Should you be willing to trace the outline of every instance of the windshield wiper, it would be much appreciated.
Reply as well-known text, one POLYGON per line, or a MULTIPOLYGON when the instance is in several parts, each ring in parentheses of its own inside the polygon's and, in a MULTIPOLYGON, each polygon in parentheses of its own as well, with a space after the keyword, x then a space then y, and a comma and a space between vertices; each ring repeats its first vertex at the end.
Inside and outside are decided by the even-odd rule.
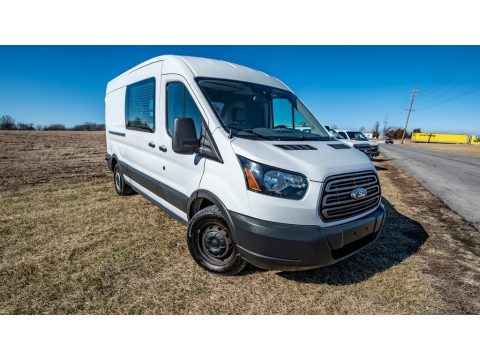
MULTIPOLYGON (((272 140, 272 138, 264 135, 260 134, 253 129, 249 129, 241 128, 233 126, 228 126, 229 129, 232 129, 249 133, 254 135, 260 138, 266 139, 268 140, 272 140)), ((230 132, 230 138, 232 137, 231 130, 230 132)))

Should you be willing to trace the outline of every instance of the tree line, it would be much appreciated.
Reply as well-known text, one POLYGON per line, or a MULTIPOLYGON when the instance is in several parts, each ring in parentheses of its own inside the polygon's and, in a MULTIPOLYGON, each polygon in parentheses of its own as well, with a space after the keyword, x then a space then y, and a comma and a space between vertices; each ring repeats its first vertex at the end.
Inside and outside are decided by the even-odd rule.
POLYGON ((62 124, 38 125, 31 123, 16 122, 12 116, 8 115, 4 115, 0 117, 0 130, 24 130, 51 131, 64 131, 68 130, 75 131, 105 131, 105 124, 98 124, 91 122, 84 122, 83 124, 79 124, 72 127, 67 127, 62 124))

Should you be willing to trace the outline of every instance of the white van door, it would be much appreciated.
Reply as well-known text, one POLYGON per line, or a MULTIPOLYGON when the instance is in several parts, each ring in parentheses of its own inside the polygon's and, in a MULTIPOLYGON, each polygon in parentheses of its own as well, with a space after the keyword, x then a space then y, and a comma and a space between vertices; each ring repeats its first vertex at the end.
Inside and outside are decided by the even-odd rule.
POLYGON ((207 120, 205 113, 191 88, 182 76, 174 74, 162 75, 160 107, 163 111, 160 115, 159 128, 159 151, 162 161, 162 180, 165 186, 165 191, 171 192, 165 195, 170 197, 179 204, 187 200, 193 192, 198 189, 204 169, 205 159, 198 154, 194 154, 188 155, 175 153, 172 149, 172 135, 175 119, 181 117, 188 117, 193 119, 195 124, 198 140, 201 136, 203 123, 207 120), (182 193, 187 198, 179 199, 173 199, 176 197, 181 196, 182 193))
POLYGON ((122 160, 124 164, 124 175, 135 190, 173 215, 183 220, 187 220, 186 211, 188 199, 187 195, 178 191, 166 184, 165 173, 166 168, 164 148, 160 146, 166 134, 165 125, 165 109, 161 101, 163 93, 161 82, 161 62, 144 67, 136 71, 132 76, 132 82, 126 87, 125 96, 126 150, 122 160))

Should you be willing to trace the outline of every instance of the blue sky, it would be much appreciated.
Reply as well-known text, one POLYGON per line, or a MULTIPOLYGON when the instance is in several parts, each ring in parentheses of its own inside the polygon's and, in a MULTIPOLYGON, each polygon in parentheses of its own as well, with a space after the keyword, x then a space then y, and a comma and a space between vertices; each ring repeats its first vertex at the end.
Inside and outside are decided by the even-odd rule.
POLYGON ((480 133, 480 47, 456 46, 0 46, 0 115, 9 114, 19 122, 39 124, 61 123, 70 126, 87 121, 100 123, 104 121, 104 98, 106 82, 142 61, 161 54, 175 54, 210 57, 238 63, 263 71, 284 81, 324 124, 347 128, 358 129, 363 126, 370 130, 377 119, 383 128, 384 116, 389 113, 389 126, 403 126, 412 88, 418 85, 418 94, 408 129, 418 127, 425 131, 480 133))

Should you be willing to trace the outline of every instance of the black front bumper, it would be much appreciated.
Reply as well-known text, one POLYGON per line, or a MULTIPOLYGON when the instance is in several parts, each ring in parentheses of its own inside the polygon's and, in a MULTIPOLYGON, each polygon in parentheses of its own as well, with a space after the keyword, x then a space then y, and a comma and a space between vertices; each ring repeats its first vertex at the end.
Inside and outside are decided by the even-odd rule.
POLYGON ((278 223, 261 220, 232 212, 230 214, 235 230, 235 236, 237 243, 237 247, 242 257, 247 261, 260 268, 279 270, 301 270, 314 268, 332 264, 349 256, 376 240, 384 223, 385 213, 385 207, 381 204, 374 212, 352 222, 330 227, 322 227, 311 225, 297 225, 278 223))

